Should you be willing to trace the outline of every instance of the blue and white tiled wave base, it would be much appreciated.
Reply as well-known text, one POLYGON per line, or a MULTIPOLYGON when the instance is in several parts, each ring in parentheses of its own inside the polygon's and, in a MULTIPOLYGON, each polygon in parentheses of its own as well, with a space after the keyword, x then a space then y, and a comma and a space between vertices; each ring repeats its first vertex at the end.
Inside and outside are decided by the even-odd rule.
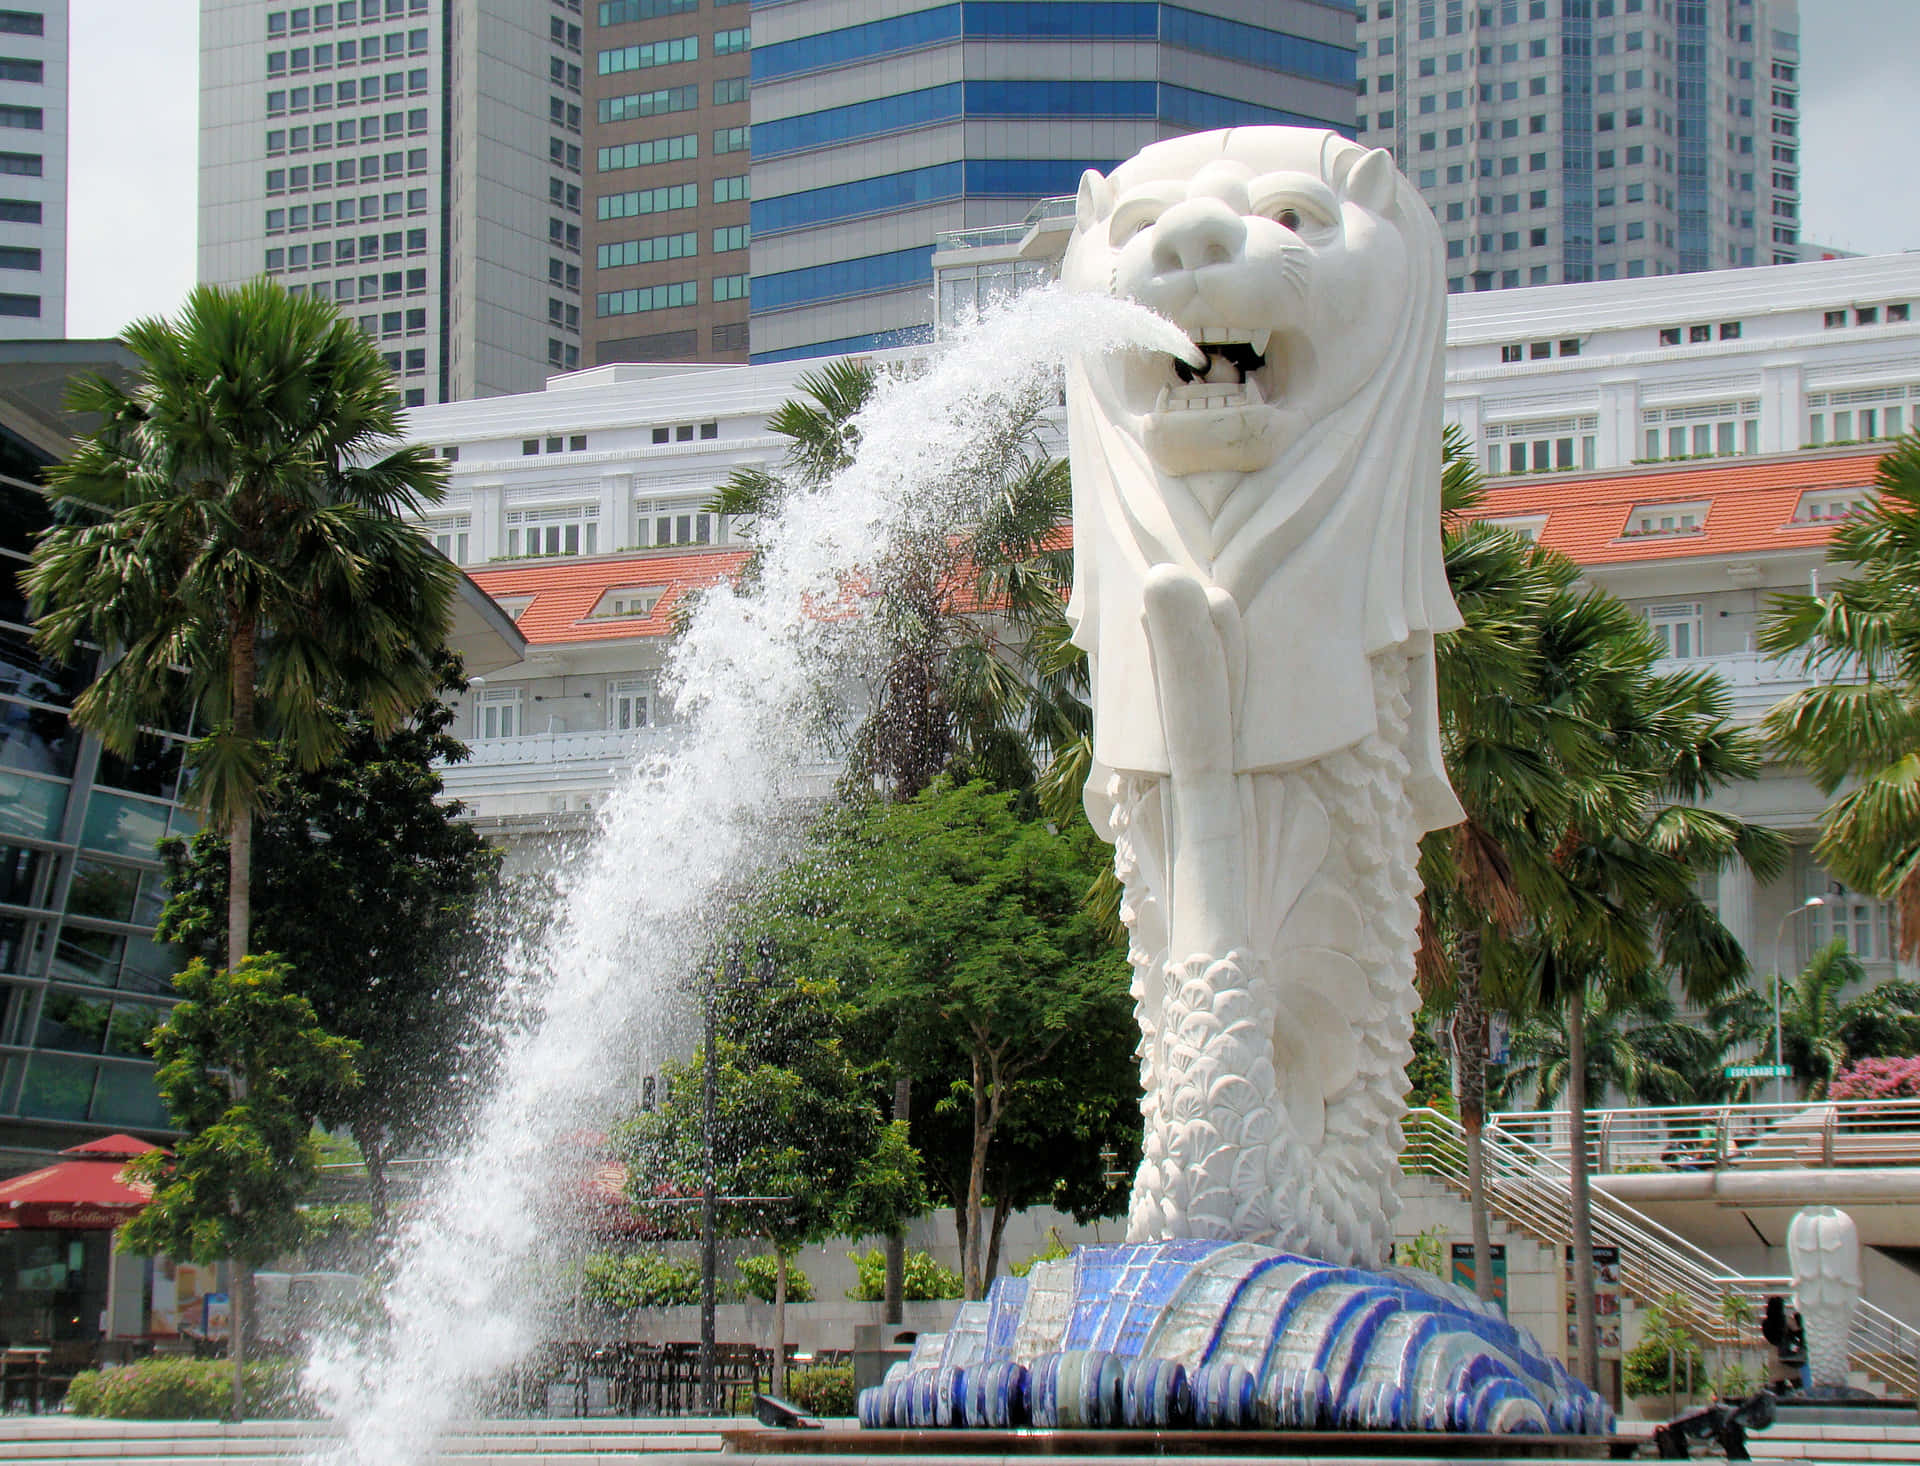
POLYGON ((1614 1426, 1611 1408, 1493 1307, 1427 1273, 1399 1267, 1376 1271, 1337 1267, 1254 1244, 1180 1240, 1079 1248, 1069 1259, 1037 1264, 1028 1278, 1000 1278, 985 1301, 962 1304, 948 1333, 920 1335, 911 1356, 859 1397, 860 1422, 870 1428, 1360 1429, 1606 1435, 1614 1426))

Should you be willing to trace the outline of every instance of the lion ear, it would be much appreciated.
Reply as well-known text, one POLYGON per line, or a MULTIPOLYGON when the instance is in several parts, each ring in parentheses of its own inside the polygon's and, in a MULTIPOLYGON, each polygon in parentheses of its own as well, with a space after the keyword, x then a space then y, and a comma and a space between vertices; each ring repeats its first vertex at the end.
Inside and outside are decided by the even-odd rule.
POLYGON ((1089 169, 1084 172, 1080 181, 1076 202, 1076 220, 1078 228, 1085 229, 1104 221, 1112 211, 1115 203, 1115 190, 1109 181, 1096 170, 1089 169))
POLYGON ((1382 148, 1369 151, 1351 166, 1344 180, 1343 191, 1347 199, 1382 217, 1392 217, 1396 203, 1396 171, 1390 155, 1382 148))

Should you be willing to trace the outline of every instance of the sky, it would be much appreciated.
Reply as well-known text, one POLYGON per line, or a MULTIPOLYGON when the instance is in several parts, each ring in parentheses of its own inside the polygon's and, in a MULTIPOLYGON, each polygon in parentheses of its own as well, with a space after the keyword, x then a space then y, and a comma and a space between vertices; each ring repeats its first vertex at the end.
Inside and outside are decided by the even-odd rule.
MULTIPOLYGON (((175 310, 194 275, 197 101, 197 0, 71 0, 72 66, 68 335, 79 338, 114 335, 131 319, 175 310)), ((1907 150, 1920 131, 1920 0, 1801 0, 1802 238, 1867 254, 1920 248, 1920 190, 1910 186, 1907 150)))

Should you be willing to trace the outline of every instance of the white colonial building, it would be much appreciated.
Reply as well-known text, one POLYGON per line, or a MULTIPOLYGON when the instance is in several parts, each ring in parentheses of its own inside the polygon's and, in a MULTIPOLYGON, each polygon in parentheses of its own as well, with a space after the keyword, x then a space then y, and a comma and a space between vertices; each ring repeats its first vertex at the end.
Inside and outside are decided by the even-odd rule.
MULTIPOLYGON (((1446 415, 1471 438, 1492 486, 1487 512, 1570 554, 1600 584, 1643 610, 1678 660, 1710 663, 1730 681, 1741 716, 1757 719, 1800 675, 1757 654, 1753 638, 1770 594, 1819 584, 1832 525, 1871 495, 1877 441, 1911 429, 1920 401, 1919 255, 1823 261, 1768 268, 1456 296, 1450 303, 1446 415)), ((584 827, 610 783, 671 716, 655 691, 678 598, 731 572, 745 555, 730 526, 702 506, 736 466, 777 462, 783 444, 765 425, 810 363, 749 367, 612 367, 552 378, 543 392, 429 407, 412 413, 412 432, 447 458, 453 489, 424 528, 518 624, 528 659, 474 681, 460 711, 473 758, 447 775, 484 827, 509 838, 584 827)), ((1878 904, 1838 890, 1807 854, 1822 798, 1796 770, 1778 769, 1732 796, 1731 807, 1789 832, 1797 851, 1788 872, 1766 888, 1729 875, 1715 891, 1722 915, 1764 971, 1784 918, 1787 963, 1842 933, 1880 973, 1892 972, 1888 915, 1878 904), (1789 916, 1816 893, 1830 903, 1789 916)), ((1020 238, 1005 230, 990 247, 949 247, 940 259, 953 304, 1017 274, 1014 262, 1048 254, 1061 225, 1043 217, 1020 238)), ((911 352, 872 358, 901 370, 911 352)))

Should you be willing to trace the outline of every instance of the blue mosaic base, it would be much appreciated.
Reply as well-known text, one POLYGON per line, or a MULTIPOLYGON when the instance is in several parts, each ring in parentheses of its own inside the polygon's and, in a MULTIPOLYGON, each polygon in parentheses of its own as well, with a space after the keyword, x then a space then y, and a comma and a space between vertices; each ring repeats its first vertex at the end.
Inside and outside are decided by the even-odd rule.
POLYGON ((1614 1429, 1611 1408, 1490 1305, 1428 1274, 1398 1267, 1377 1271, 1337 1267, 1252 1244, 1185 1240, 1079 1248, 1068 1260, 1038 1264, 1029 1279, 999 1279, 984 1302, 963 1304, 947 1333, 921 1335, 911 1356, 859 1397, 859 1422, 869 1428, 909 1428, 1356 1429, 1605 1435, 1614 1429))

